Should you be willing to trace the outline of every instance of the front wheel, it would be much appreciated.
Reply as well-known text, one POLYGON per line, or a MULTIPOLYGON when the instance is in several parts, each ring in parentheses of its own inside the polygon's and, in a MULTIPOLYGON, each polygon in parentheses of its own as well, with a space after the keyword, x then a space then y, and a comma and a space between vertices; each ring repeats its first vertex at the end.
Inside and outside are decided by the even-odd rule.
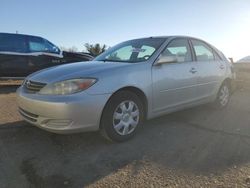
POLYGON ((129 139, 135 135, 142 122, 144 118, 143 107, 143 105, 141 101, 137 95, 129 91, 121 91, 113 96, 108 103, 105 108, 102 116, 101 123, 101 131, 102 135, 112 141, 120 142, 125 141, 129 139))

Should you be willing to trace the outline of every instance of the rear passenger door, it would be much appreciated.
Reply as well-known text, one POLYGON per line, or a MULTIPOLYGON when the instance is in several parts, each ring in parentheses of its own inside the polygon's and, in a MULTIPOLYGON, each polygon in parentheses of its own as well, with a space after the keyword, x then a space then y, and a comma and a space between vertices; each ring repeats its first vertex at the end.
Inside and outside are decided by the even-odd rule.
POLYGON ((217 89, 223 77, 223 68, 224 68, 220 58, 210 46, 204 42, 199 40, 192 39, 191 41, 194 51, 196 57, 197 65, 197 71, 199 72, 199 76, 197 81, 198 83, 197 89, 197 93, 200 97, 200 99, 208 99, 214 95, 217 91, 217 89))
POLYGON ((0 77, 24 77, 27 75, 28 61, 27 49, 26 36, 22 35, 14 34, 0 34, 0 77))

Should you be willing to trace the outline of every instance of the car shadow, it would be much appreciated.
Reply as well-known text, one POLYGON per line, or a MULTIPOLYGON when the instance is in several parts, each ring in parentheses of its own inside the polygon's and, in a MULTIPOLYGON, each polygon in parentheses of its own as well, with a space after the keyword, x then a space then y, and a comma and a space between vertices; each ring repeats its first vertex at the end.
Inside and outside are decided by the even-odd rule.
POLYGON ((111 174, 128 165, 132 165, 133 173, 137 173, 138 169, 142 168, 142 162, 146 160, 150 164, 156 165, 163 169, 174 169, 178 171, 187 171, 195 175, 201 174, 206 175, 210 173, 221 173, 229 168, 250 162, 250 152, 248 143, 250 135, 245 135, 231 134, 214 128, 193 123, 187 118, 181 119, 186 115, 204 114, 212 110, 205 106, 172 114, 151 120, 146 122, 138 135, 133 139, 123 143, 112 143, 102 138, 98 132, 85 133, 68 135, 58 135, 46 132, 28 124, 22 121, 6 124, 0 127, 0 141, 2 149, 0 151, 1 156, 6 156, 1 161, 0 165, 4 175, 0 180, 6 181, 13 177, 18 177, 11 181, 12 186, 20 184, 37 187, 82 187, 93 183, 111 174))

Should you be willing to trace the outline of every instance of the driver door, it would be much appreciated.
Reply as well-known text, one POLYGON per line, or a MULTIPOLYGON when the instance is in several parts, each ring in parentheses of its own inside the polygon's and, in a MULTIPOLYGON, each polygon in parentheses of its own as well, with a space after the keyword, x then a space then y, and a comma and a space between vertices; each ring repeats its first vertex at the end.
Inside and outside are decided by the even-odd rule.
POLYGON ((153 110, 156 112, 164 111, 170 108, 178 107, 184 105, 192 103, 198 98, 197 94, 197 79, 198 75, 196 62, 193 61, 192 55, 189 43, 187 39, 183 38, 179 38, 171 41, 162 53, 160 57, 174 56, 177 61, 176 62, 161 64, 159 65, 155 64, 152 68, 153 90, 153 110))

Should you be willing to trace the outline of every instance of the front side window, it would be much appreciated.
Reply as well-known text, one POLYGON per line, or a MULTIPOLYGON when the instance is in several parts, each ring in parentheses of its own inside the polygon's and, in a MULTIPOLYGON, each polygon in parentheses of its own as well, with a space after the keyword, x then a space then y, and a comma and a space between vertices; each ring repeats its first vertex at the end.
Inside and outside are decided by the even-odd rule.
POLYGON ((219 61, 221 60, 220 56, 214 51, 213 50, 214 60, 219 61))
POLYGON ((43 39, 38 37, 29 37, 29 40, 28 45, 31 53, 32 52, 42 52, 46 51, 45 43, 43 39))
POLYGON ((1 34, 0 37, 0 51, 11 52, 23 53, 27 52, 26 40, 25 36, 13 34, 1 34))
POLYGON ((188 62, 192 61, 192 57, 191 52, 188 41, 187 39, 175 39, 169 43, 166 49, 162 52, 161 56, 165 57, 172 56, 170 57, 175 57, 177 60, 177 62, 188 62))
POLYGON ((46 40, 45 41, 45 48, 46 52, 59 54, 60 53, 60 49, 56 46, 50 42, 46 40))
POLYGON ((192 40, 192 44, 194 49, 197 61, 213 61, 214 59, 213 51, 212 50, 208 45, 201 41, 197 40, 192 40))
POLYGON ((161 45, 166 39, 162 38, 149 38, 147 39, 140 39, 124 42, 113 47, 108 50, 94 59, 94 60, 99 61, 106 61, 123 62, 127 62, 131 63, 142 62, 148 60, 161 45))

